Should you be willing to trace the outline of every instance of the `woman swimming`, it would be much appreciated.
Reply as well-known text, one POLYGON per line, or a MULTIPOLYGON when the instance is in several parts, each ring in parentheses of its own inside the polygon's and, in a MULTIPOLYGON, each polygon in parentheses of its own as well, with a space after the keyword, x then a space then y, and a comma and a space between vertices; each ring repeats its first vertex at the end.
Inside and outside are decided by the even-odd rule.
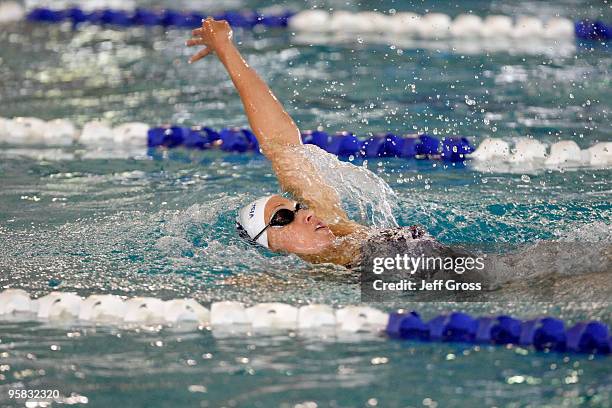
POLYGON ((202 27, 192 31, 193 37, 186 42, 187 46, 204 45, 203 49, 190 58, 189 63, 195 62, 214 52, 225 67, 241 97, 250 125, 256 136, 262 152, 270 161, 283 191, 291 194, 296 200, 291 200, 276 194, 259 198, 238 211, 237 228, 244 237, 276 252, 293 253, 306 260, 315 263, 328 262, 351 267, 358 265, 365 241, 397 242, 402 249, 409 242, 424 239, 431 243, 436 243, 420 227, 397 228, 383 231, 367 227, 349 219, 342 207, 340 198, 336 190, 326 183, 314 165, 305 155, 299 129, 267 85, 244 60, 232 41, 232 30, 227 22, 209 18, 203 21, 202 27))
MULTIPOLYGON (((193 38, 185 42, 189 46, 206 46, 191 58, 189 62, 195 62, 214 52, 225 67, 239 93, 252 129, 256 136, 263 154, 269 159, 283 191, 290 193, 295 201, 276 195, 259 198, 238 211, 237 224, 240 234, 249 240, 277 252, 293 253, 312 263, 332 263, 349 267, 372 267, 372 257, 393 258, 399 254, 408 254, 415 258, 424 257, 456 260, 475 256, 459 248, 449 247, 438 242, 418 226, 379 229, 365 226, 351 220, 343 209, 338 191, 326 182, 307 153, 309 149, 321 149, 314 145, 302 145, 299 129, 266 84, 244 60, 232 42, 232 31, 228 23, 207 18, 199 29, 193 30, 193 38)), ((550 242, 543 244, 537 244, 524 252, 488 257, 486 269, 459 276, 460 280, 483 282, 494 276, 498 282, 538 272, 542 274, 554 274, 565 269, 558 265, 559 254, 588 254, 589 262, 582 262, 589 272, 609 271, 611 259, 608 244, 602 248, 573 244, 570 249, 567 244, 550 242)), ((429 279, 458 279, 457 274, 448 274, 447 268, 433 267, 419 271, 419 276, 429 279)))

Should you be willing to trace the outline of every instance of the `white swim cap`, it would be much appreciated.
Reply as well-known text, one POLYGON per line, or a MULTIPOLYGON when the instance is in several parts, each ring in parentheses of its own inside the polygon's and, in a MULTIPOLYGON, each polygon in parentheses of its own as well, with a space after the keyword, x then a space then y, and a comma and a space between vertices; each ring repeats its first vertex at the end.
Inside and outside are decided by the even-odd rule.
MULTIPOLYGON (((273 196, 269 196, 263 197, 256 200, 239 210, 236 220, 238 227, 243 229, 251 239, 261 232, 266 227, 267 223, 265 219, 264 212, 266 204, 273 196)), ((256 242, 265 247, 268 248, 267 230, 264 233, 260 235, 256 242)))

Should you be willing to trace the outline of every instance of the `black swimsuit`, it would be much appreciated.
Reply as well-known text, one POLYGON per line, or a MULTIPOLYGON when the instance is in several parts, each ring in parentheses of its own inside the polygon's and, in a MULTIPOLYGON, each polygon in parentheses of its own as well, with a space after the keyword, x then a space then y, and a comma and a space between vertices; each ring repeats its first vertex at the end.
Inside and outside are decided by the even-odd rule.
MULTIPOLYGON (((443 244, 433 238, 421 226, 412 226, 408 227, 400 227, 378 230, 374 231, 363 244, 360 260, 354 269, 360 272, 362 282, 370 282, 383 276, 372 273, 375 258, 396 258, 399 254, 400 258, 406 255, 410 258, 431 258, 454 261, 459 258, 475 258, 475 255, 459 247, 451 247, 443 244)), ((479 282, 486 288, 486 276, 484 272, 472 270, 468 273, 459 274, 452 270, 445 269, 438 264, 432 263, 432 267, 420 268, 413 274, 400 273, 396 271, 386 272, 388 278, 391 273, 394 278, 399 277, 417 281, 452 280, 459 282, 479 282)))

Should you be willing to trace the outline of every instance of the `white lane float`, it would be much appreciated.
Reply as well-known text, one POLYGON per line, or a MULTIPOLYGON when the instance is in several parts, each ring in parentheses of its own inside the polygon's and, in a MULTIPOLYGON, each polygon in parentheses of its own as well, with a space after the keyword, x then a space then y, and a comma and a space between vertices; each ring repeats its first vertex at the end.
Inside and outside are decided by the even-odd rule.
POLYGON ((247 317, 246 310, 243 304, 239 302, 227 301, 216 302, 211 305, 210 322, 212 326, 241 325, 249 324, 250 322, 249 318, 247 317))
POLYGON ((298 310, 296 307, 281 303, 261 303, 246 309, 246 314, 252 327, 256 329, 261 328, 289 329, 293 329, 297 328, 298 310))
POLYGON ((553 166, 571 163, 579 164, 582 159, 582 155, 580 147, 573 141, 568 140, 557 142, 552 145, 551 144, 549 157, 546 160, 546 165, 553 166))
POLYGON ((40 319, 73 319, 79 316, 80 309, 82 302, 82 298, 73 293, 65 292, 52 292, 47 295, 36 300, 38 307, 37 317, 40 319))
POLYGON ((210 321, 210 311, 192 299, 173 299, 165 302, 165 308, 164 315, 165 321, 169 323, 192 322, 207 325, 210 321))
POLYGON ((535 17, 524 16, 517 19, 512 33, 512 37, 517 38, 531 39, 544 37, 544 26, 543 21, 535 17))
POLYGON ((4 136, 4 141, 23 145, 29 145, 44 144, 45 121, 37 118, 21 117, 17 117, 12 119, 3 121, 2 124, 5 128, 0 131, 4 136))
POLYGON ((315 9, 313 10, 306 10, 299 13, 289 20, 288 24, 290 28, 297 31, 314 32, 323 32, 328 31, 331 17, 327 11, 315 9))
POLYGON ((0 293, 0 315, 5 315, 17 313, 31 313, 37 311, 37 304, 31 300, 29 295, 25 290, 19 289, 8 289, 0 293))
POLYGON ((112 129, 113 137, 113 143, 125 145, 133 145, 146 146, 147 142, 147 133, 150 127, 146 124, 141 122, 127 122, 129 123, 122 124, 112 129))
POLYGON ((564 39, 573 39, 575 36, 575 26, 573 21, 568 19, 559 17, 555 17, 548 20, 545 25, 543 33, 544 38, 553 40, 564 39))
POLYGON ((428 13, 422 18, 418 27, 418 35, 423 38, 428 39, 443 39, 450 36, 451 19, 448 15, 441 13, 428 13))
POLYGON ((414 36, 414 35, 418 34, 421 21, 422 17, 418 14, 410 12, 398 12, 390 17, 388 21, 390 31, 396 34, 402 34, 414 36))
POLYGON ((323 10, 317 9, 298 12, 289 21, 289 26, 296 31, 323 33, 329 31, 349 33, 372 33, 399 34, 427 39, 466 38, 504 38, 518 40, 523 39, 565 41, 575 39, 575 29, 573 20, 560 17, 553 17, 546 21, 533 16, 520 16, 514 20, 512 17, 504 15, 488 15, 483 18, 473 14, 461 14, 454 18, 442 13, 428 13, 421 15, 410 12, 399 12, 388 14, 373 11, 353 12, 342 10, 329 13, 323 10))
POLYGON ((454 19, 450 27, 450 34, 455 37, 460 38, 467 38, 480 37, 483 27, 483 20, 478 16, 471 14, 461 14, 454 19))
POLYGON ((336 324, 336 317, 333 308, 327 305, 317 304, 301 306, 298 311, 298 329, 307 329, 325 327, 334 327, 336 324))
POLYGON ((594 145, 587 149, 589 156, 589 161, 590 165, 595 166, 604 166, 612 164, 612 142, 601 142, 594 145))
POLYGON ((512 20, 510 17, 503 15, 491 15, 485 17, 481 29, 481 36, 488 38, 508 37, 512 36, 514 29, 514 25, 512 20))
POLYGON ((331 15, 329 23, 329 30, 336 32, 348 33, 359 32, 360 28, 357 21, 356 21, 354 13, 346 11, 336 11, 331 15))
POLYGON ((151 297, 136 297, 126 301, 125 304, 126 308, 124 318, 123 316, 123 321, 127 323, 150 324, 159 324, 165 322, 165 305, 163 300, 151 297))
POLYGON ((43 139, 46 145, 68 146, 73 144, 77 139, 79 132, 73 123, 65 119, 55 119, 47 122, 45 130, 43 134, 43 139))
POLYGON ((521 138, 516 141, 514 150, 513 148, 513 152, 509 159, 510 162, 519 163, 524 162, 528 162, 536 160, 545 160, 546 156, 546 146, 542 143, 537 140, 528 138, 521 138))
POLYGON ((86 145, 105 144, 112 144, 114 140, 115 136, 111 127, 107 122, 103 121, 95 120, 97 121, 91 121, 84 124, 83 128, 78 140, 81 143, 86 145))
POLYGON ((91 295, 82 302, 78 317, 80 320, 96 322, 113 322, 122 321, 126 312, 126 304, 121 297, 114 295, 91 295))
POLYGON ((0 2, 0 24, 5 24, 19 21, 24 19, 25 15, 25 9, 19 3, 12 1, 8 1, 4 2, 0 2))
POLYGON ((376 12, 370 11, 364 11, 356 14, 357 19, 359 22, 359 26, 363 28, 363 32, 370 32, 383 33, 388 31, 389 27, 390 18, 388 15, 376 12))
POLYGON ((494 138, 487 138, 482 141, 474 153, 472 153, 470 157, 480 161, 507 160, 509 157, 510 150, 509 145, 506 141, 500 139, 494 138))
POLYGON ((369 332, 377 332, 385 329, 388 321, 388 314, 373 308, 365 306, 349 306, 336 310, 336 319, 338 323, 338 328, 343 331, 352 332, 368 331, 369 332))

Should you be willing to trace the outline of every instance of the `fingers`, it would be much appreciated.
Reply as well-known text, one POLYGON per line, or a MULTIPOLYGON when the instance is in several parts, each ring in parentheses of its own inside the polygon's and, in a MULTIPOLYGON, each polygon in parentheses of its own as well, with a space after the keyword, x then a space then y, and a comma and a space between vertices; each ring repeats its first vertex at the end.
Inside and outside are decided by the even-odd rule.
POLYGON ((205 27, 209 27, 210 29, 210 24, 215 20, 211 17, 209 17, 204 20, 202 20, 202 26, 196 29, 192 30, 192 35, 195 37, 201 36, 204 32, 205 27))
POLYGON ((186 46, 205 45, 206 45, 204 40, 201 38, 194 38, 187 40, 185 44, 187 45, 186 46))
POLYGON ((208 55, 211 51, 211 49, 207 47, 195 54, 189 59, 189 63, 193 63, 203 58, 208 55))

